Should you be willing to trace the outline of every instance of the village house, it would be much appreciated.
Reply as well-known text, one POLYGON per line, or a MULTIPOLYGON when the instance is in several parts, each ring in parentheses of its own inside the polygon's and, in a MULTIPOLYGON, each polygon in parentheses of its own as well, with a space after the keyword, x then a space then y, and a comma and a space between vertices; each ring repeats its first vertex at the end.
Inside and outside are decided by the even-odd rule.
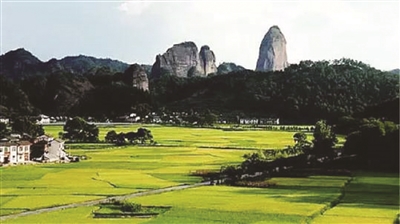
POLYGON ((65 150, 64 143, 65 143, 63 140, 55 139, 52 137, 47 135, 43 135, 38 137, 37 137, 32 147, 33 147, 34 155, 32 155, 36 158, 34 158, 35 161, 44 162, 50 162, 69 161, 68 155, 65 150))
POLYGON ((40 114, 38 117, 37 124, 48 124, 52 121, 50 121, 50 117, 46 116, 47 115, 40 114))
POLYGON ((240 124, 259 124, 259 119, 257 118, 240 118, 239 121, 240 124))
POLYGON ((260 118, 260 120, 259 124, 270 125, 279 125, 280 123, 279 118, 260 118))
POLYGON ((0 164, 7 164, 9 163, 14 164, 25 163, 29 161, 30 161, 30 147, 32 143, 28 141, 8 141, 4 142, 0 142, 0 164))
POLYGON ((280 125, 279 118, 240 118, 239 121, 240 124, 244 124, 259 125, 280 125))
POLYGON ((3 123, 8 124, 10 122, 9 118, 8 118, 1 116, 0 117, 0 123, 3 123))

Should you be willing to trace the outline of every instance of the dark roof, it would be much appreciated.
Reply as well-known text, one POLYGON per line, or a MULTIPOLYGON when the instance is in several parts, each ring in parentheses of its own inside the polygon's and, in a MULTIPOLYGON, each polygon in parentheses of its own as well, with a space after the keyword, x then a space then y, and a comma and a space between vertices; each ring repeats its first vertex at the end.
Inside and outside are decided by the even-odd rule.
POLYGON ((31 145, 32 143, 28 141, 20 141, 16 142, 0 142, 0 146, 11 146, 26 145, 31 145))

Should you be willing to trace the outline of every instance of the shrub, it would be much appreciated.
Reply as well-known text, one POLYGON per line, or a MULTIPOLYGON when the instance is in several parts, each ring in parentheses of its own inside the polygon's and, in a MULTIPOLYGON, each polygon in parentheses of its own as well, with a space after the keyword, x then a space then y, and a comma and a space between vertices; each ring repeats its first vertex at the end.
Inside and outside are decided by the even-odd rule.
POLYGON ((142 207, 141 204, 134 203, 125 201, 122 203, 121 210, 124 212, 138 212, 140 211, 142 207))
POLYGON ((274 181, 238 181, 234 184, 237 186, 252 187, 260 188, 264 188, 273 187, 277 185, 278 184, 274 181))

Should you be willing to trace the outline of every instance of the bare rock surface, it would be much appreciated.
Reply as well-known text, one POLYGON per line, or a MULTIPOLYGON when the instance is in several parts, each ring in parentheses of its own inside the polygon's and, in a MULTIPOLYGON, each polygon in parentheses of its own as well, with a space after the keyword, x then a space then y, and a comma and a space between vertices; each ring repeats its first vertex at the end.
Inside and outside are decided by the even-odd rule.
POLYGON ((256 71, 272 71, 283 70, 290 65, 287 60, 286 43, 286 39, 281 31, 278 26, 272 26, 266 34, 263 39, 260 46, 258 61, 257 59, 256 71))

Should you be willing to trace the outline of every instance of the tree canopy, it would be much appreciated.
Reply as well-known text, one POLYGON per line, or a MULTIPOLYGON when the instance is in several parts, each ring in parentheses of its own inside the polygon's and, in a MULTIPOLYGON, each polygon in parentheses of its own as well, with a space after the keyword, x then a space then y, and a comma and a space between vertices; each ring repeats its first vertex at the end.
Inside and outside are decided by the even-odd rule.
POLYGON ((74 117, 74 118, 67 121, 63 128, 64 132, 63 134, 63 138, 71 141, 78 142, 96 142, 100 139, 98 139, 99 130, 97 126, 93 124, 90 124, 80 117, 74 117))
POLYGON ((35 120, 29 117, 23 116, 22 117, 18 117, 14 119, 11 126, 12 132, 22 134, 26 133, 27 134, 34 138, 36 137, 44 134, 44 130, 42 126, 43 125, 38 125, 35 120))

